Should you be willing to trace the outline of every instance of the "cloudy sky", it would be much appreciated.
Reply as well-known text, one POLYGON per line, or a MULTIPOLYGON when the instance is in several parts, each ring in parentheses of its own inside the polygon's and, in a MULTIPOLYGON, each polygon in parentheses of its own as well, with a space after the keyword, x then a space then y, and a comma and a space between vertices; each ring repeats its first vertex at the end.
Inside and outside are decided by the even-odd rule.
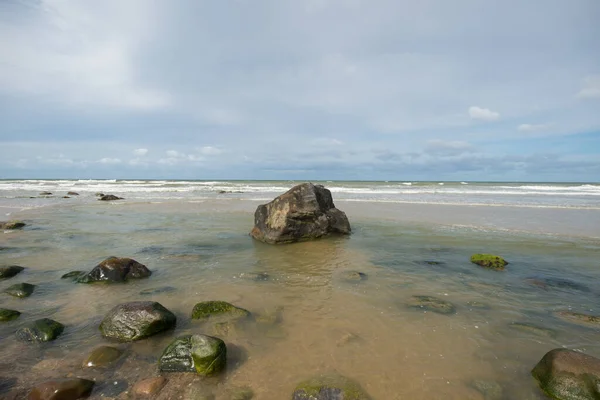
POLYGON ((440 180, 600 181, 600 2, 596 0, 210 0, 2 0, 0 8, 0 178, 335 179, 440 180))

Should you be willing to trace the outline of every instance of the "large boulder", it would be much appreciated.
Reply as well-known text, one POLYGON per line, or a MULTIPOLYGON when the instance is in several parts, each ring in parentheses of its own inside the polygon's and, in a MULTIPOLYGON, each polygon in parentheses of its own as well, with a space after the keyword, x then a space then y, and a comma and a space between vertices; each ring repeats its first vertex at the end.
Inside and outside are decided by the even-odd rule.
POLYGON ((152 273, 146 266, 130 258, 121 258, 112 256, 106 259, 93 268, 89 273, 82 275, 77 278, 77 282, 82 283, 105 282, 109 283, 118 282, 123 282, 129 279, 137 279, 149 277, 152 273))
POLYGON ((578 352, 562 348, 558 348, 546 353, 539 363, 535 366, 532 372, 533 377, 537 380, 542 390, 551 397, 560 400, 593 400, 600 399, 600 359, 578 352))
POLYGON ((296 388, 292 396, 292 400, 370 400, 370 397, 366 394, 358 383, 346 377, 338 375, 326 375, 310 379, 299 384, 296 388))
POLYGON ((54 340, 64 331, 64 325, 51 319, 43 318, 35 321, 27 326, 19 329, 16 333, 17 338, 22 341, 35 342, 46 342, 54 340))
POLYGON ((332 234, 348 234, 352 231, 345 213, 335 208, 330 191, 321 185, 315 185, 311 183, 305 183, 296 186, 267 204, 260 205, 255 212, 255 225, 250 234, 256 239, 270 244, 298 242, 318 238, 332 234))
POLYGON ((201 375, 212 375, 218 373, 225 367, 227 350, 225 344, 221 339, 210 336, 197 334, 195 335, 186 335, 176 338, 164 351, 159 360, 159 370, 162 372, 195 372, 201 375))
POLYGON ((72 400, 86 398, 90 395, 94 386, 95 382, 90 380, 78 378, 70 378, 66 379, 58 379, 41 383, 34 387, 29 394, 28 399, 31 400, 72 400))
POLYGON ((133 341, 142 339, 175 327, 176 323, 176 317, 173 313, 157 302, 147 301, 136 301, 118 305, 109 312, 101 323, 99 328, 103 336, 121 341, 133 341))

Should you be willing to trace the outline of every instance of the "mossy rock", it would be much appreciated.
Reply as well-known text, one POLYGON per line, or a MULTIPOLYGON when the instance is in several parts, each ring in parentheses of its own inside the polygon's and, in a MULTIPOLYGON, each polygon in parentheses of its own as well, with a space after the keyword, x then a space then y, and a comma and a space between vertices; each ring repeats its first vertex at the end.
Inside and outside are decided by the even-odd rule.
POLYGON ((17 330, 16 335, 19 340, 31 342, 46 342, 54 340, 64 331, 64 325, 51 319, 44 318, 35 321, 30 325, 17 330))
POLYGON ((471 262, 480 266, 490 269, 499 271, 504 270, 504 267, 509 263, 502 258, 502 257, 490 254, 475 254, 471 256, 471 262))
POLYGON ((560 348, 547 352, 532 371, 533 377, 537 380, 540 387, 546 394, 552 398, 560 400, 595 400, 600 399, 600 359, 576 351, 560 348))
POLYGON ((143 339, 175 327, 177 318, 173 313, 157 302, 147 301, 137 301, 118 305, 111 310, 105 317, 99 327, 104 337, 115 339, 121 341, 133 341, 143 339))
POLYGON ((432 296, 412 296, 407 305, 411 308, 438 313, 440 314, 449 315, 456 313, 456 307, 451 303, 432 296))
POLYGON ((117 348, 110 346, 100 346, 92 351, 86 358, 82 364, 83 368, 105 368, 109 366, 119 359, 122 355, 123 351, 117 348))
POLYGON ((533 324, 520 322, 517 322, 509 324, 509 328, 522 332, 531 334, 536 336, 543 337, 556 338, 557 332, 551 329, 538 326, 533 324))
POLYGON ((1 222, 0 223, 0 229, 7 230, 12 230, 24 228, 23 227, 27 225, 23 222, 18 220, 11 220, 13 221, 1 222))
POLYGON ((18 318, 21 314, 19 311, 2 308, 0 308, 0 321, 4 322, 9 321, 11 321, 18 318))
POLYGON ((5 293, 15 297, 21 298, 25 298, 30 296, 34 291, 37 286, 32 284, 26 283, 20 283, 11 286, 5 290, 5 293))
POLYGON ((61 279, 69 279, 75 281, 76 281, 82 276, 86 274, 86 272, 84 271, 75 270, 67 273, 61 276, 61 279))
POLYGON ((222 301, 206 301, 195 304, 191 316, 192 319, 206 321, 216 319, 221 320, 251 318, 251 313, 244 309, 235 306, 229 303, 222 301))
POLYGON ((216 374, 223 370, 226 364, 226 359, 227 349, 225 343, 220 339, 215 337, 204 335, 185 335, 177 338, 165 349, 159 360, 159 370, 162 372, 195 372, 201 375, 207 376, 216 374))
POLYGON ((292 400, 372 400, 357 382, 349 378, 338 375, 326 375, 313 378, 303 382, 296 386, 292 396, 292 400))
POLYGON ((5 279, 7 279, 15 276, 24 270, 25 268, 20 266, 14 265, 10 265, 12 266, 6 266, 0 267, 0 280, 5 279))

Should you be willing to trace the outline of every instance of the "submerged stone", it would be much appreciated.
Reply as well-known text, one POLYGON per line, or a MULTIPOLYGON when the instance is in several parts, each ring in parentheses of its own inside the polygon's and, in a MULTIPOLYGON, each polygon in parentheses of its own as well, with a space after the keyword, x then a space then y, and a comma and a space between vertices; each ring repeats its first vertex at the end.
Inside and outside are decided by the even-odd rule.
POLYGON ((17 338, 22 341, 37 342, 46 342, 54 340, 64 331, 64 325, 51 319, 45 318, 37 320, 25 327, 19 329, 16 333, 17 338))
POLYGON ((553 398, 560 400, 595 400, 600 398, 600 359, 576 351, 560 348, 547 352, 532 371, 533 377, 537 380, 540 387, 546 394, 553 398))
POLYGON ((264 272, 245 272, 240 274, 240 278, 252 281, 259 282, 266 281, 270 280, 270 277, 268 273, 264 272))
POLYGON ((554 314, 562 319, 566 321, 584 326, 596 328, 600 328, 600 316, 596 315, 592 315, 574 312, 568 311, 560 311, 554 314))
POLYGON ((123 351, 117 348, 110 346, 100 346, 92 351, 84 361, 82 365, 85 368, 102 368, 106 367, 110 365, 119 359, 122 355, 123 351))
POLYGON ((67 191, 67 195, 72 196, 77 196, 80 194, 78 193, 73 191, 69 191, 68 193, 67 191))
POLYGON ((23 227, 27 225, 23 222, 18 220, 11 220, 13 221, 0 222, 0 229, 5 230, 11 230, 23 228, 23 227))
POLYGON ((136 383, 133 387, 133 391, 134 395, 141 397, 147 397, 156 396, 165 385, 167 383, 167 379, 161 376, 157 376, 159 377, 154 377, 145 379, 136 383))
POLYGON ((72 271, 65 274, 61 276, 61 279, 70 279, 75 281, 79 279, 82 276, 86 274, 86 272, 85 271, 81 271, 75 270, 77 271, 72 271))
POLYGON ((244 387, 239 387, 233 388, 229 391, 231 392, 230 399, 233 400, 250 400, 254 397, 254 393, 252 389, 250 387, 246 386, 244 387))
POLYGON ((19 311, 9 309, 1 308, 0 309, 0 321, 10 321, 18 318, 21 314, 19 311))
POLYGON ((112 256, 106 259, 100 263, 90 272, 79 277, 77 282, 82 283, 105 282, 109 283, 120 282, 124 282, 130 279, 139 279, 149 277, 152 273, 146 266, 130 258, 121 258, 112 256))
POLYGON ((471 262, 478 265, 486 268, 500 271, 505 269, 503 268, 509 263, 501 257, 495 255, 489 254, 475 254, 471 256, 471 262))
POLYGON ((562 278, 544 277, 533 277, 525 279, 525 281, 532 286, 536 286, 545 290, 556 289, 561 290, 585 292, 589 292, 590 288, 583 284, 566 279, 562 278))
POLYGON ((364 281, 368 279, 368 275, 362 272, 356 271, 345 271, 341 273, 341 275, 342 279, 349 282, 359 282, 364 281))
POLYGON ((551 329, 538 326, 528 323, 516 322, 508 325, 512 329, 542 337, 547 337, 554 338, 557 336, 557 332, 551 329))
POLYGON ((121 341, 133 341, 145 338, 175 327, 176 323, 176 317, 173 313, 157 302, 147 301, 138 301, 121 304, 116 306, 106 315, 99 328, 103 336, 121 341))
POLYGON ((185 335, 177 338, 165 349, 159 360, 159 370, 162 372, 195 372, 201 375, 212 375, 217 373, 224 369, 226 362, 226 355, 227 351, 225 343, 220 339, 215 337, 203 335, 185 335))
POLYGON ((235 306, 229 303, 222 301, 206 301, 195 304, 191 316, 192 319, 200 320, 225 319, 237 319, 248 318, 252 315, 249 311, 235 306))
POLYGON ((349 222, 345 213, 335 208, 330 191, 323 186, 310 183, 304 183, 294 187, 287 192, 279 196, 269 203, 258 206, 254 217, 255 224, 250 234, 253 238, 270 244, 287 243, 310 240, 333 234, 340 234, 345 235, 350 234, 351 230, 349 222))
POLYGON ((32 284, 26 283, 21 283, 10 286, 4 292, 12 296, 20 298, 25 298, 30 296, 34 291, 37 286, 32 284))
POLYGON ((430 260, 420 260, 414 262, 421 265, 430 266, 438 266, 445 265, 445 263, 440 261, 430 260))
POLYGON ((3 279, 7 279, 13 277, 23 271, 25 268, 20 266, 14 265, 10 265, 12 266, 6 266, 0 267, 0 280, 3 279))
POLYGON ((324 375, 303 382, 296 386, 292 396, 292 400, 369 400, 371 399, 356 381, 337 375, 324 375))
POLYGON ((140 295, 153 295, 165 293, 169 293, 173 292, 177 290, 175 287, 169 286, 160 286, 162 287, 158 287, 146 289, 139 292, 140 295))
POLYGON ((421 310, 434 312, 436 313, 448 315, 453 314, 456 312, 455 306, 451 303, 432 296, 412 296, 407 304, 409 307, 421 310))
POLYGON ((95 382, 90 380, 78 378, 69 378, 67 379, 58 379, 49 381, 39 384, 32 389, 28 396, 28 400, 74 400, 88 397, 91 393, 95 382))
POLYGON ((471 382, 471 386, 481 393, 484 397, 485 400, 503 400, 503 390, 501 385, 494 381, 487 380, 483 380, 479 379, 471 382))
POLYGON ((109 194, 107 195, 102 194, 100 195, 99 196, 99 200, 102 201, 111 201, 120 200, 124 198, 109 194))

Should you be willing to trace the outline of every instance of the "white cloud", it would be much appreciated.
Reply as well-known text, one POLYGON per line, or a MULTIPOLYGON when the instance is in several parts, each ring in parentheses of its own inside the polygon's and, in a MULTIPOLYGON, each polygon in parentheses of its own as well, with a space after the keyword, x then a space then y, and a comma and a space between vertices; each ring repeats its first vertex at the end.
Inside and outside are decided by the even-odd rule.
POLYGON ((600 98, 600 75, 594 75, 586 77, 584 81, 584 88, 581 89, 577 95, 578 98, 587 99, 596 99, 600 98))
POLYGON ((518 132, 519 131, 524 132, 535 132, 542 131, 546 130, 551 127, 551 124, 522 124, 517 127, 518 132))
POLYGON ((167 150, 166 153, 167 156, 171 158, 174 158, 185 157, 185 155, 175 150, 167 150))
POLYGON ((471 106, 468 111, 469 115, 472 119, 488 121, 494 121, 500 119, 500 113, 489 110, 491 109, 482 108, 475 106, 471 106))
POLYGON ((220 149, 216 147, 210 146, 205 146, 198 149, 198 151, 203 155, 211 156, 214 155, 219 155, 223 153, 224 152, 220 149))
POLYGON ((337 139, 331 138, 318 138, 311 140, 310 143, 315 146, 339 146, 343 144, 343 142, 337 139))
POLYGON ((108 164, 110 165, 117 164, 121 163, 121 160, 117 158, 110 158, 106 157, 101 159, 97 161, 102 164, 108 164))
POLYGON ((144 148, 138 148, 140 149, 135 149, 133 152, 134 155, 139 156, 144 156, 148 153, 148 149, 144 148))

